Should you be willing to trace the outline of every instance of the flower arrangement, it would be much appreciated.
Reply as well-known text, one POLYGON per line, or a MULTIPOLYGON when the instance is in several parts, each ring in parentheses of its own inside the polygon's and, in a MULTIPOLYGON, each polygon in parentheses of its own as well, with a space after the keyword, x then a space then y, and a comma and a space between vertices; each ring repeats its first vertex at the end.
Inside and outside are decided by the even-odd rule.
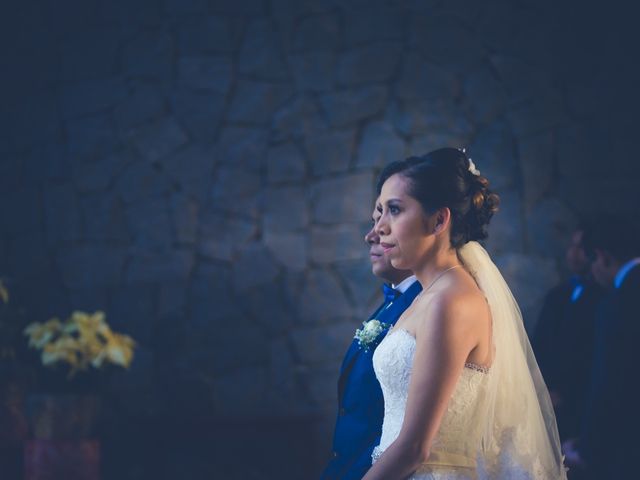
POLYGON ((86 371, 91 367, 99 369, 110 363, 121 367, 128 368, 132 361, 135 342, 130 336, 113 332, 105 320, 105 312, 99 311, 91 314, 76 310, 68 319, 62 321, 57 318, 53 318, 44 323, 35 322, 28 325, 24 330, 24 334, 29 337, 29 346, 42 351, 41 360, 44 366, 53 366, 59 364, 68 364, 70 368, 68 378, 74 377, 78 371, 86 371))
POLYGON ((8 291, 3 282, 1 278, 0 280, 0 300, 6 305, 9 301, 9 295, 8 291))
POLYGON ((366 322, 363 322, 363 327, 356 330, 354 337, 358 342, 359 347, 367 351, 372 347, 382 332, 390 328, 391 324, 385 323, 376 319, 372 319, 366 322))

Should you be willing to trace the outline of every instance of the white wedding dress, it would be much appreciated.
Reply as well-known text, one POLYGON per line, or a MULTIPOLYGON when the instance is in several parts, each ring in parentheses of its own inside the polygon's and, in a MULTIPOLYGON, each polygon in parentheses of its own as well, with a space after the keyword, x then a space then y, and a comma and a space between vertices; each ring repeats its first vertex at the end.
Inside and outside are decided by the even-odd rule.
MULTIPOLYGON (((415 480, 462 480, 476 478, 477 463, 476 452, 480 451, 481 435, 480 427, 481 423, 474 420, 480 412, 481 400, 490 370, 480 366, 468 363, 463 370, 441 423, 440 429, 434 441, 428 464, 423 464, 410 479, 415 480)), ((415 347, 415 339, 408 331, 401 329, 392 329, 376 349, 373 356, 373 366, 384 396, 385 408, 380 444, 375 448, 372 456, 374 462, 398 436, 403 422, 415 347)))
MULTIPOLYGON (((485 250, 476 242, 469 242, 459 252, 460 258, 477 283, 490 305, 492 320, 492 339, 495 355, 490 368, 469 364, 465 364, 433 442, 428 460, 411 475, 410 480, 566 480, 566 474, 552 405, 527 337, 518 306, 503 278, 485 250)), ((372 455, 374 463, 399 435, 403 422, 417 340, 407 330, 392 328, 373 353, 373 367, 382 390, 385 404, 381 438, 372 455)))

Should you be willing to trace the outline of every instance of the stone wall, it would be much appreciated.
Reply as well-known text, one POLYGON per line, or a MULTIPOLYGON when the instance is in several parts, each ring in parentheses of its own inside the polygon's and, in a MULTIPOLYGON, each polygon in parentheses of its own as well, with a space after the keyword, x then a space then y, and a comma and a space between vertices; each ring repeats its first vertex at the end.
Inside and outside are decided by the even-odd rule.
MULTIPOLYGON (((389 161, 443 146, 464 146, 502 198, 502 208, 491 224, 488 246, 522 306, 528 327, 533 326, 544 293, 563 275, 563 245, 580 214, 603 208, 629 210, 638 197, 636 176, 640 167, 623 154, 633 136, 618 135, 629 123, 613 101, 619 91, 607 70, 619 60, 608 43, 584 56, 581 43, 563 27, 569 12, 547 9, 545 2, 244 0, 232 2, 200 0, 84 1, 61 8, 50 2, 17 12, 5 92, 10 115, 4 119, 0 166, 0 272, 12 278, 18 297, 38 320, 74 309, 104 309, 113 327, 131 334, 140 343, 131 372, 117 377, 112 387, 130 417, 210 418, 236 422, 246 441, 225 459, 253 457, 252 450, 287 461, 289 448, 307 450, 276 478, 313 478, 329 451, 335 411, 336 381, 341 359, 355 329, 379 301, 378 281, 370 275, 363 236, 369 225, 376 173, 389 161), (299 425, 287 440, 276 434, 280 423, 299 425), (245 432, 252 422, 260 426, 254 438, 245 432)), ((276 472, 283 465, 277 463, 248 471, 276 472)))

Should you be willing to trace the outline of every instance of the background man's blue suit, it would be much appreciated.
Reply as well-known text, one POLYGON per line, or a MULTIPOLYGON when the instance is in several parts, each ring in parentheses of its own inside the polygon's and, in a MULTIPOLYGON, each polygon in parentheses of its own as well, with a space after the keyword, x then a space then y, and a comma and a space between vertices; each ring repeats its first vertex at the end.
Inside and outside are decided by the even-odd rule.
MULTIPOLYGON (((338 384, 338 395, 339 407, 333 443, 333 457, 321 476, 321 480, 360 480, 371 466, 371 454, 373 449, 379 442, 384 411, 384 403, 382 393, 374 372, 372 362, 373 348, 366 351, 359 346, 357 340, 354 339, 343 361, 338 384)), ((385 323, 394 324, 423 288, 417 280, 402 294, 390 303, 386 302, 369 318, 375 318, 385 323)), ((376 344, 382 339, 378 338, 376 344)))

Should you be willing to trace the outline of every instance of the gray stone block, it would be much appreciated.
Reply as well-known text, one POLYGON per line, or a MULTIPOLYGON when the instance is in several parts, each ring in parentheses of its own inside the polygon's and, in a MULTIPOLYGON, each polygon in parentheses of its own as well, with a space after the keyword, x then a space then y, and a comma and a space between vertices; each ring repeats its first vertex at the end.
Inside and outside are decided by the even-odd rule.
POLYGON ((348 46, 367 44, 377 41, 403 40, 406 29, 406 14, 404 10, 393 5, 381 7, 373 4, 373 2, 367 2, 360 6, 348 5, 343 5, 345 22, 349 26, 345 30, 345 41, 348 46))
POLYGON ((255 287, 272 283, 277 277, 280 270, 277 264, 274 260, 264 244, 255 242, 245 246, 239 250, 238 255, 234 260, 233 265, 233 282, 234 288, 238 291, 243 291, 255 287))
POLYGON ((534 330, 543 301, 547 291, 558 283, 560 279, 557 270, 555 261, 548 257, 518 254, 504 254, 493 259, 504 277, 519 305, 522 312, 525 327, 530 335, 534 330))
POLYGON ((267 178, 269 183, 294 182, 298 182, 302 180, 306 177, 306 161, 302 153, 295 143, 290 142, 271 147, 267 152, 266 158, 267 168, 267 178))
POLYGON ((326 123, 320 114, 320 111, 318 107, 310 96, 297 96, 276 112, 272 125, 272 140, 278 142, 293 139, 297 140, 316 133, 317 131, 326 129, 326 123))
POLYGON ((188 294, 188 303, 190 314, 187 325, 187 343, 193 347, 197 346, 210 348, 211 341, 219 338, 221 328, 230 327, 236 329, 247 324, 247 318, 241 316, 239 301, 231 287, 231 272, 230 267, 217 263, 213 264, 200 261, 195 270, 188 294))
POLYGON ((442 133, 459 137, 469 137, 473 131, 473 126, 460 106, 456 105, 453 101, 444 99, 433 99, 435 100, 414 101, 409 104, 396 102, 392 103, 387 113, 387 120, 392 123, 399 133, 406 136, 427 135, 434 133, 442 133))
POLYGON ((311 189, 312 217, 314 222, 324 224, 333 224, 345 222, 359 222, 370 218, 374 199, 373 177, 371 173, 357 173, 320 181, 314 184, 311 189))
POLYGON ((519 138, 549 130, 564 123, 568 119, 564 110, 564 101, 562 97, 559 93, 555 92, 539 97, 532 101, 514 108, 507 113, 507 117, 512 127, 514 132, 519 138))
POLYGON ((462 23, 449 16, 442 16, 415 14, 411 16, 410 37, 410 45, 415 47, 425 55, 425 57, 446 68, 458 72, 465 72, 481 63, 487 55, 480 40, 472 30, 465 27, 462 23))
POLYGON ((405 100, 418 100, 449 99, 453 100, 460 92, 460 82, 455 74, 448 70, 432 62, 428 61, 420 54, 416 52, 409 52, 404 56, 400 76, 396 84, 395 91, 395 95, 399 98, 405 100))
POLYGON ((271 254, 285 269, 292 271, 303 271, 307 267, 308 261, 307 235, 304 233, 274 233, 266 232, 264 238, 265 245, 268 247, 271 254))
POLYGON ((94 313, 99 310, 109 312, 108 291, 106 287, 88 287, 86 288, 78 288, 70 291, 70 302, 74 311, 77 310, 94 313))
POLYGON ((66 247, 60 250, 56 257, 56 263, 66 287, 71 288, 87 288, 95 286, 111 286, 119 284, 122 280, 122 276, 126 254, 125 248, 121 247, 102 245, 86 245, 84 246, 66 247))
POLYGON ((359 146, 356 164, 359 167, 369 167, 380 168, 393 161, 404 159, 405 151, 405 146, 404 142, 396 133, 391 124, 387 122, 382 121, 380 122, 374 122, 366 126, 362 135, 362 139, 359 146))
MULTIPOLYGON (((23 281, 36 290, 34 282, 42 281, 44 272, 51 263, 51 255, 49 247, 46 245, 44 236, 40 231, 30 232, 13 232, 6 236, 6 258, 5 260, 6 270, 4 268, 1 273, 2 277, 8 277, 14 281, 19 282, 23 281)), ((46 291, 50 286, 44 285, 43 287, 46 291)), ((38 293, 34 290, 34 299, 38 293)), ((36 314, 30 309, 29 314, 36 314)), ((57 277, 56 282, 61 281, 57 277)), ((51 313, 47 311, 47 315, 51 313)), ((11 284, 9 288, 11 291, 11 284)))
POLYGON ((40 189, 34 185, 24 185, 17 189, 5 190, 0 190, 0 215, 3 220, 2 223, 1 231, 14 234, 21 233, 27 233, 42 232, 45 216, 45 214, 41 200, 42 196, 40 189))
MULTIPOLYGON (((318 365, 335 364, 337 359, 341 358, 353 339, 354 333, 357 327, 353 322, 343 321, 333 325, 326 325, 311 327, 299 327, 292 330, 291 337, 297 353, 303 363, 311 365, 318 365)), ((338 379, 334 376, 334 382, 338 379)))
POLYGON ((469 144, 469 140, 470 136, 458 134, 454 132, 446 131, 433 131, 431 132, 415 136, 409 143, 406 154, 409 156, 422 156, 434 150, 445 147, 462 148, 469 144))
POLYGON ((310 238, 310 250, 311 260, 319 264, 329 264, 340 261, 349 260, 359 260, 366 261, 367 251, 366 246, 363 240, 364 234, 364 229, 359 225, 353 225, 342 224, 344 225, 312 227, 310 238))
POLYGON ((332 13, 322 14, 308 16, 298 23, 297 27, 294 31, 293 50, 298 51, 321 50, 334 50, 339 46, 340 30, 339 22, 337 16, 332 13))
POLYGON ((199 14, 203 14, 207 12, 208 6, 208 0, 163 0, 162 7, 165 12, 170 15, 199 14))
POLYGON ((374 116, 384 110, 387 97, 387 88, 380 86, 370 86, 357 89, 353 89, 338 91, 322 95, 320 101, 331 126, 336 127, 343 127, 358 123, 363 120, 374 116))
POLYGON ((174 154, 170 155, 162 160, 162 171, 175 189, 184 194, 199 201, 200 203, 204 203, 207 197, 212 181, 213 170, 216 162, 214 150, 199 144, 191 144, 186 148, 182 149, 174 154))
POLYGON ((80 199, 80 207, 82 214, 82 237, 86 240, 98 242, 114 242, 129 243, 130 237, 127 227, 123 204, 116 194, 101 192, 83 195, 80 199))
MULTIPOLYGON (((308 388, 311 399, 318 408, 322 408, 328 405, 334 406, 336 402, 336 386, 339 375, 340 362, 333 359, 327 363, 312 369, 306 374, 304 378, 306 387, 308 388)), ((334 414, 328 421, 329 423, 336 418, 334 414)), ((330 433, 327 438, 331 438, 330 433)))
POLYGON ((554 135, 550 132, 545 132, 540 134, 528 137, 520 141, 518 146, 520 157, 520 167, 522 172, 523 184, 523 191, 526 211, 530 211, 538 200, 542 198, 548 193, 550 193, 553 187, 555 164, 554 152, 555 154, 554 135))
POLYGON ((477 29, 484 43, 490 47, 495 51, 502 51, 511 44, 516 33, 520 28, 521 22, 526 20, 521 18, 527 14, 527 9, 522 9, 519 5, 508 2, 492 2, 486 4, 474 25, 477 29))
POLYGON ((281 338, 270 341, 269 350, 269 387, 268 398, 269 402, 272 406, 272 411, 284 413, 291 411, 298 399, 295 378, 296 375, 294 359, 287 341, 281 338))
POLYGON ((121 102, 127 96, 127 90, 123 78, 119 76, 86 81, 75 83, 70 83, 63 85, 60 95, 60 107, 63 118, 68 119, 90 114, 102 112, 121 102))
POLYGON ((237 213, 241 215, 254 217, 258 214, 257 209, 257 201, 262 182, 260 172, 244 168, 239 168, 225 165, 220 167, 217 171, 216 178, 211 189, 210 198, 212 205, 216 210, 226 212, 237 213))
POLYGON ((305 228, 309 222, 309 211, 307 203, 307 191, 302 187, 274 187, 267 189, 265 197, 265 212, 263 218, 265 232, 278 233, 295 231, 299 231, 305 228))
POLYGON ((220 163, 229 165, 233 165, 239 168, 243 168, 260 169, 263 163, 267 146, 268 135, 266 129, 226 126, 221 132, 216 147, 215 156, 220 163))
POLYGON ((181 127, 172 117, 165 117, 165 118, 143 125, 131 133, 131 139, 134 145, 141 156, 151 162, 159 160, 175 151, 180 147, 186 143, 188 139, 181 127))
POLYGON ((310 51, 312 52, 294 53, 290 55, 289 60, 296 88, 298 92, 324 92, 330 90, 333 85, 333 76, 328 72, 333 72, 336 64, 336 54, 332 51, 310 51))
POLYGON ((533 253, 557 259, 560 263, 564 262, 566 248, 569 243, 572 234, 578 223, 577 215, 559 198, 550 196, 539 201, 526 215, 528 246, 533 253))
MULTIPOLYGON (((369 259, 358 258, 360 259, 341 262, 336 264, 336 269, 347 288, 347 292, 353 306, 354 305, 356 317, 364 321, 372 314, 377 305, 381 304, 383 299, 379 286, 382 280, 373 275, 369 259)), ((366 244, 361 240, 361 248, 367 255, 368 251, 366 244)))
POLYGON ((187 292, 188 280, 164 279, 158 279, 157 296, 158 294, 157 305, 157 314, 159 319, 180 319, 181 327, 172 329, 183 333, 184 319, 186 315, 187 301, 187 292))
MULTIPOLYGON (((150 345, 152 338, 155 319, 155 300, 154 289, 150 284, 134 283, 112 289, 109 309, 106 318, 113 330, 131 335, 141 347, 150 345)), ((134 358, 137 352, 136 348, 134 358)))
MULTIPOLYGON (((598 156, 597 140, 594 139, 589 129, 584 126, 574 124, 560 127, 556 129, 557 154, 557 168, 559 174, 569 179, 591 177, 595 177, 600 175, 602 166, 601 160, 598 156)), ((613 162, 613 159, 607 159, 607 162, 613 162)))
POLYGON ((201 216, 199 238, 198 253, 204 257, 216 260, 228 261, 232 260, 237 249, 240 248, 256 235, 257 231, 256 225, 252 222, 238 218, 228 218, 219 214, 204 210, 201 216))
POLYGON ((519 166, 515 155, 516 147, 510 128, 502 121, 497 121, 479 131, 467 152, 483 175, 487 177, 490 182, 490 188, 495 189, 499 194, 501 190, 514 187, 520 184, 519 166))
POLYGON ((322 269, 313 269, 308 271, 301 292, 296 298, 298 303, 297 308, 300 321, 304 324, 311 324, 315 325, 332 323, 351 316, 353 312, 343 288, 334 274, 328 270, 322 269))
POLYGON ((167 193, 171 190, 171 184, 166 175, 160 172, 149 164, 145 162, 137 162, 128 165, 120 176, 116 179, 115 188, 118 194, 126 204, 129 204, 153 197, 157 197, 167 193))
POLYGON ((115 73, 117 66, 118 49, 120 38, 117 30, 111 28, 94 26, 66 36, 59 46, 61 54, 59 58, 60 64, 58 69, 61 81, 77 81, 108 77, 115 73))
POLYGON ((115 121, 119 129, 125 132, 136 126, 151 120, 160 118, 166 113, 164 96, 160 89, 156 86, 147 84, 138 84, 126 98, 115 107, 114 114, 115 121))
POLYGON ((189 245, 195 244, 197 240, 199 211, 199 205, 195 200, 184 194, 173 194, 170 199, 169 207, 170 211, 170 216, 173 233, 173 239, 176 244, 189 245))
POLYGON ((336 72, 336 80, 338 85, 342 87, 351 87, 365 84, 380 83, 384 83, 390 80, 397 72, 401 55, 401 45, 398 43, 375 43, 370 45, 354 48, 343 53, 339 56, 336 72))
POLYGON ((202 365, 203 370, 213 373, 214 376, 225 375, 231 371, 258 366, 268 366, 269 352, 268 343, 264 335, 264 330, 242 318, 230 318, 226 324, 221 325, 215 330, 211 327, 204 329, 197 329, 190 333, 191 340, 187 347, 193 351, 190 359, 192 363, 202 365), (200 338, 192 338, 199 334, 200 338))
MULTIPOLYGON (((72 158, 69 152, 67 144, 58 141, 50 144, 34 145, 33 148, 22 157, 22 173, 25 179, 31 180, 52 181, 67 181, 72 175, 72 162, 77 158, 72 158)), ((7 161, 4 166, 8 168, 6 172, 7 176, 0 174, 0 188, 7 189, 13 188, 13 184, 18 174, 12 165, 17 168, 18 157, 14 162, 7 161)))
POLYGON ((497 73, 502 82, 506 87, 511 105, 518 104, 531 99, 538 98, 550 89, 553 81, 549 72, 528 65, 520 59, 516 57, 507 55, 494 54, 490 56, 490 61, 493 68, 497 73))
POLYGON ((284 297, 282 286, 280 281, 276 281, 271 283, 261 285, 242 294, 242 301, 240 307, 250 316, 254 323, 261 326, 264 331, 269 332, 271 337, 284 334, 293 326, 295 320, 293 314, 291 306, 287 304, 284 297))
POLYGON ((240 27, 242 23, 241 19, 237 19, 220 16, 201 16, 180 23, 177 30, 178 48, 180 53, 190 55, 195 53, 228 52, 234 51, 238 44, 240 27))
POLYGON ((210 4, 211 11, 221 14, 236 16, 240 15, 253 16, 263 16, 267 14, 269 6, 267 0, 247 0, 240 2, 229 2, 225 0, 214 0, 210 4))
POLYGON ((355 130, 342 130, 340 131, 323 131, 313 132, 307 135, 305 139, 305 145, 312 173, 318 176, 325 175, 331 173, 343 172, 348 170, 355 147, 355 130))
POLYGON ((264 367, 250 367, 226 374, 215 379, 213 383, 213 398, 215 415, 222 417, 233 415, 244 418, 248 415, 266 414, 268 406, 264 401, 267 389, 268 369, 264 367))
POLYGON ((157 31, 146 31, 139 33, 130 41, 124 46, 122 63, 124 68, 128 75, 141 78, 162 80, 171 76, 173 68, 172 62, 174 57, 175 47, 169 32, 155 30, 157 31))
POLYGON ((179 89, 172 94, 171 99, 171 104, 177 120, 184 126, 191 137, 203 142, 210 142, 214 139, 218 127, 221 121, 225 105, 225 95, 212 91, 196 91, 185 89, 179 89))
POLYGON ((503 84, 499 80, 491 69, 486 65, 481 65, 483 66, 464 76, 464 103, 472 118, 478 123, 485 124, 494 120, 499 117, 504 113, 508 103, 508 96, 503 84))
POLYGON ((194 267, 195 261, 193 251, 174 249, 156 253, 144 251, 137 251, 127 266, 125 280, 126 284, 147 283, 153 283, 169 281, 184 281, 188 279, 194 267))
POLYGON ((126 207, 125 213, 128 227, 135 245, 145 250, 161 250, 165 251, 169 250, 173 242, 171 222, 169 216, 166 198, 153 198, 132 204, 126 207))
POLYGON ((69 153, 73 158, 87 160, 96 159, 108 152, 116 149, 120 146, 120 141, 117 136, 110 118, 109 114, 98 114, 80 119, 68 120, 66 129, 68 138, 69 153))
POLYGON ((229 56, 217 55, 215 56, 193 56, 181 57, 178 61, 178 84, 183 87, 194 89, 212 90, 224 96, 229 90, 232 81, 233 67, 232 60, 229 56))
POLYGON ((516 191, 506 191, 502 190, 497 192, 500 197, 500 205, 499 210, 492 218, 488 228, 488 238, 486 241, 487 248, 492 252, 496 254, 501 254, 507 252, 511 253, 516 252, 520 253, 524 252, 525 233, 523 224, 522 213, 522 204, 520 192, 516 191))
POLYGON ((83 161, 80 159, 73 164, 73 179, 76 190, 82 193, 104 191, 111 187, 114 183, 117 176, 124 171, 127 165, 135 161, 133 156, 126 150, 110 153, 94 161, 83 161))
POLYGON ((229 121, 250 125, 265 125, 271 121, 275 111, 282 107, 287 100, 292 97, 292 90, 290 86, 286 84, 279 84, 263 83, 245 80, 238 83, 229 111, 229 121))
POLYGON ((288 71, 285 64, 283 52, 277 35, 274 29, 273 22, 268 19, 258 19, 249 22, 246 31, 242 47, 239 54, 238 67, 240 73, 267 80, 288 80, 288 71))
POLYGON ((80 211, 77 194, 70 183, 58 185, 49 185, 45 187, 44 192, 45 218, 45 224, 47 243, 51 246, 55 246, 76 241, 80 238, 80 211))

